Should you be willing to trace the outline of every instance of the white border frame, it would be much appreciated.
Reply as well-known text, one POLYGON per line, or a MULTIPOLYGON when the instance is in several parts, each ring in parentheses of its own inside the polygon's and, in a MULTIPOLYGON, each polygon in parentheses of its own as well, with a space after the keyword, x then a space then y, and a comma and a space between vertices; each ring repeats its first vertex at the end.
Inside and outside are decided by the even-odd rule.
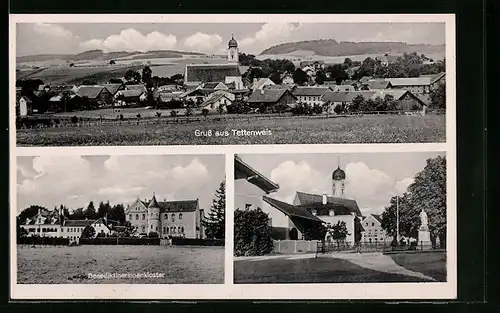
POLYGON ((162 299, 167 300, 190 299, 258 299, 262 300, 275 299, 328 299, 335 300, 358 299, 455 299, 457 294, 456 225, 456 103, 455 15, 451 14, 368 14, 319 15, 225 14, 203 15, 203 23, 275 22, 352 23, 396 23, 445 22, 446 34, 446 73, 447 94, 446 143, 400 144, 361 144, 307 145, 306 153, 303 145, 181 146, 109 147, 16 147, 15 113, 11 106, 15 98, 15 58, 16 23, 87 23, 91 22, 108 23, 190 23, 199 23, 200 15, 193 14, 173 15, 70 15, 25 14, 21 15, 10 15, 9 57, 10 63, 10 98, 9 105, 11 117, 9 122, 10 146, 10 225, 11 229, 10 244, 11 259, 10 295, 13 300, 114 299, 122 300, 133 299, 162 299), (447 224, 447 282, 437 283, 377 283, 321 284, 233 284, 233 224, 228 221, 233 221, 234 183, 233 154, 277 153, 281 154, 310 153, 414 152, 444 151, 447 157, 447 224), (211 285, 104 284, 65 284, 61 285, 17 284, 17 261, 15 237, 11 231, 15 229, 16 201, 16 157, 39 155, 109 155, 130 154, 139 155, 162 154, 226 154, 226 200, 227 208, 226 221, 225 284, 211 285))

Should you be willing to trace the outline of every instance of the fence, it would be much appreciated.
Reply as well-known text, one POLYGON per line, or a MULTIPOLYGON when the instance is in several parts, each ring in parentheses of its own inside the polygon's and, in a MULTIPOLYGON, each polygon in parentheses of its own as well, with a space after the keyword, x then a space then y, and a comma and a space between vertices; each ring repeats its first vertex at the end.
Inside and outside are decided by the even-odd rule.
POLYGON ((273 240, 273 252, 277 253, 288 254, 305 253, 312 252, 316 252, 317 248, 318 240, 305 241, 307 240, 273 240))
POLYGON ((17 244, 18 244, 22 246, 34 246, 38 245, 43 246, 66 246, 70 244, 70 242, 69 238, 55 237, 42 237, 36 236, 24 237, 24 236, 17 239, 17 244))
POLYGON ((97 237, 95 238, 84 238, 79 240, 79 244, 84 245, 160 245, 160 238, 140 238, 118 237, 97 237))
POLYGON ((316 253, 323 253, 346 252, 355 252, 359 253, 378 252, 387 253, 391 252, 414 251, 420 251, 433 250, 438 249, 430 244, 428 244, 413 242, 408 245, 402 245, 394 246, 386 242, 382 242, 380 243, 376 242, 370 243, 361 242, 356 244, 352 242, 340 241, 342 242, 318 242, 317 245, 316 253))
POLYGON ((225 242, 225 240, 221 239, 202 239, 182 238, 177 238, 173 237, 172 240, 172 245, 183 245, 204 246, 224 246, 225 242))

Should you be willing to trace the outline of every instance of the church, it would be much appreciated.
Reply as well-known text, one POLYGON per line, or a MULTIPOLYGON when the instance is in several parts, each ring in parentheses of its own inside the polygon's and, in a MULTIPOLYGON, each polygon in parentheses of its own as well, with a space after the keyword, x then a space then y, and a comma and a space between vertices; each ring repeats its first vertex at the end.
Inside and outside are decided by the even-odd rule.
POLYGON ((314 194, 297 191, 292 205, 266 196, 262 199, 267 203, 287 216, 288 223, 286 239, 295 240, 299 240, 324 239, 330 241, 327 233, 326 238, 316 238, 310 231, 320 224, 329 223, 333 225, 339 222, 345 222, 348 230, 348 235, 345 240, 354 243, 355 224, 362 220, 362 215, 356 201, 345 196, 346 187, 345 183, 346 173, 339 167, 332 172, 332 190, 331 195, 323 194, 314 194))
POLYGON ((189 64, 185 66, 184 85, 188 88, 195 88, 206 83, 223 83, 227 85, 233 86, 233 89, 238 90, 244 89, 242 78, 242 74, 239 65, 239 53, 238 44, 233 35, 231 39, 228 43, 228 56, 227 63, 223 64, 189 64))
POLYGON ((132 205, 128 205, 125 211, 126 218, 135 228, 137 233, 148 234, 155 231, 161 238, 172 237, 199 238, 204 238, 204 231, 202 222, 204 214, 204 210, 199 208, 199 200, 167 201, 157 201, 156 197, 153 193, 151 200, 141 200, 138 197, 132 205))

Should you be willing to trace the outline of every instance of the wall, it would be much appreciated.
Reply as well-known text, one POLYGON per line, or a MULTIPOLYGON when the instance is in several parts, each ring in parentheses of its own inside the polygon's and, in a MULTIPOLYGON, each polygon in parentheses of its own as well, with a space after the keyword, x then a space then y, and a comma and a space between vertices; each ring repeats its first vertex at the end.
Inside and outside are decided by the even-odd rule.
POLYGON ((161 228, 160 235, 163 237, 168 234, 168 235, 179 236, 178 230, 179 226, 184 227, 184 233, 183 233, 186 238, 196 238, 196 216, 197 212, 169 212, 165 213, 160 213, 160 220, 161 228), (165 234, 165 227, 169 227, 169 229, 176 226, 176 231, 173 235, 170 230, 165 234), (182 214, 182 218, 180 218, 180 214, 182 214), (171 218, 174 216, 174 219, 171 218))
POLYGON ((362 234, 362 242, 367 242, 365 243, 373 242, 373 243, 377 242, 382 243, 387 240, 387 237, 380 224, 373 216, 369 215, 361 222, 363 229, 364 227, 364 231, 362 234))
POLYGON ((277 253, 288 254, 303 253, 307 253, 316 252, 318 240, 307 241, 303 240, 273 240, 273 252, 277 253))

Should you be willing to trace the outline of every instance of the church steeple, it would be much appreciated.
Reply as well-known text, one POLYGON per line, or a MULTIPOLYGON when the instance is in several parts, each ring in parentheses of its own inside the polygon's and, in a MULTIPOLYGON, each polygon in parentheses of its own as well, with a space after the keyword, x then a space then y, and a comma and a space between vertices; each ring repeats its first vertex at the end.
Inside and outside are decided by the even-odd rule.
POLYGON ((239 63, 239 55, 238 44, 236 40, 234 38, 234 34, 233 34, 230 41, 228 43, 228 62, 233 63, 239 63))
POLYGON ((340 156, 338 159, 338 165, 337 169, 333 171, 332 176, 332 186, 333 196, 336 197, 344 197, 346 173, 340 168, 340 156))

